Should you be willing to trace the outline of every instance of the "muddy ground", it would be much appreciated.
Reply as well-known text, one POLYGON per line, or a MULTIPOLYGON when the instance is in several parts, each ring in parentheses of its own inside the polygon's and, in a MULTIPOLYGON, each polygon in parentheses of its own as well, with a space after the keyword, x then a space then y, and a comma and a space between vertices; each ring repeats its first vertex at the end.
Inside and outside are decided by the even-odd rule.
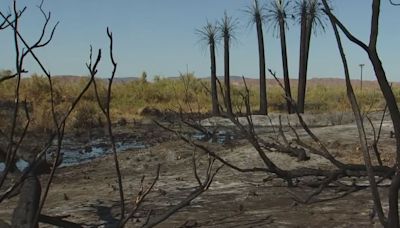
MULTIPOLYGON (((285 182, 266 173, 240 173, 225 166, 217 175, 209 190, 196 199, 189 205, 176 213, 157 227, 380 227, 377 218, 370 218, 373 206, 368 188, 338 199, 304 205, 295 201, 292 195, 304 197, 311 193, 314 189, 303 186, 288 188, 285 182)), ((144 221, 147 213, 151 208, 156 216, 178 203, 193 191, 197 184, 193 174, 192 161, 193 147, 175 137, 168 132, 156 126, 150 120, 140 123, 130 123, 126 126, 118 126, 114 129, 120 137, 126 137, 126 132, 147 142, 145 147, 127 149, 119 154, 119 158, 127 202, 133 202, 139 190, 140 179, 145 175, 145 183, 150 183, 154 178, 157 165, 161 164, 160 178, 137 214, 138 218, 130 221, 126 227, 139 227, 144 221)), ((54 216, 67 216, 66 220, 83 224, 88 227, 115 227, 119 214, 119 199, 113 157, 109 154, 78 165, 62 167, 57 170, 43 213, 54 216)), ((318 116, 307 120, 314 123, 312 129, 335 157, 344 162, 362 163, 362 155, 359 149, 357 130, 350 117, 340 118, 340 123, 318 116)), ((232 163, 243 168, 263 167, 261 160, 250 144, 244 139, 237 137, 227 143, 204 143, 208 148, 232 163)), ((267 153, 276 164, 284 169, 292 169, 298 167, 309 167, 327 169, 331 167, 328 161, 313 155, 309 161, 298 162, 297 159, 278 152, 267 153)), ((382 130, 380 146, 384 163, 389 164, 393 161, 394 139, 390 138, 392 127, 389 120, 385 119, 382 130)), ((264 139, 277 136, 272 127, 264 123, 277 121, 276 117, 271 121, 255 116, 258 135, 264 139)), ((9 222, 12 211, 16 204, 17 196, 2 203, 0 209, 0 218, 9 222)), ((343 194, 340 188, 329 187, 316 199, 328 199, 343 194)), ((207 164, 207 157, 200 150, 196 151, 201 176, 207 164)), ((226 120, 216 118, 202 123, 206 125, 226 125, 226 120)), ((347 179, 349 183, 366 184, 365 179, 347 179)), ((306 141, 312 140, 300 128, 297 133, 306 141)), ((384 184, 380 189, 385 199, 387 189, 384 184)), ((289 139, 294 136, 287 128, 286 130, 289 139)), ((377 126, 379 122, 378 114, 373 123, 377 126)), ((44 174, 41 178, 44 184, 48 176, 44 174)))

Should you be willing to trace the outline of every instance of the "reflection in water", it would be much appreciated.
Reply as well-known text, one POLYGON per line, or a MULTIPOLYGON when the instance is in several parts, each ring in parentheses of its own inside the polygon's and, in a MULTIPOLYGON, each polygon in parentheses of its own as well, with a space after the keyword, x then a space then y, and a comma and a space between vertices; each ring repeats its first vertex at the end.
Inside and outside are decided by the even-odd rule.
MULTIPOLYGON (((23 171, 28 165, 28 164, 25 160, 19 159, 16 164, 17 168, 21 171, 23 171)), ((4 171, 5 167, 5 163, 3 162, 1 162, 0 165, 0 172, 4 171)))
POLYGON ((237 137, 238 136, 234 134, 234 132, 226 130, 221 130, 217 132, 216 132, 213 134, 209 135, 205 134, 202 132, 197 132, 186 134, 193 139, 201 141, 206 141, 214 143, 223 144, 227 144, 237 137))
MULTIPOLYGON (((83 145, 76 147, 67 147, 66 149, 62 149, 61 152, 63 156, 63 161, 60 167, 67 166, 71 166, 79 164, 86 163, 96 158, 102 157, 108 154, 112 153, 110 145, 106 143, 97 141, 99 142, 88 145, 83 145)), ((130 141, 125 142, 117 142, 116 145, 117 152, 122 152, 131 149, 143 149, 148 147, 144 142, 130 141)), ((50 154, 51 157, 51 151, 50 154)))
MULTIPOLYGON (((108 154, 111 154, 112 152, 109 145, 103 141, 106 139, 93 141, 91 144, 86 144, 76 145, 72 146, 72 141, 68 140, 65 140, 64 147, 61 151, 62 157, 62 162, 60 166, 61 167, 71 166, 86 163, 96 158, 102 157, 108 154)), ((131 149, 143 149, 148 147, 144 142, 128 141, 123 142, 117 142, 116 145, 117 152, 122 152, 131 149)), ((18 169, 22 171, 28 166, 27 162, 21 159, 19 159, 16 164, 18 169)), ((54 155, 56 148, 54 147, 47 153, 49 159, 56 156, 54 155)), ((1 162, 0 165, 0 173, 5 169, 5 163, 1 162)))
MULTIPOLYGON (((90 162, 92 160, 112 153, 109 143, 107 138, 99 138, 101 139, 94 140, 87 144, 81 143, 77 143, 75 139, 65 139, 63 142, 63 148, 61 149, 62 159, 61 167, 71 166, 90 162)), ((237 134, 229 130, 219 130, 213 134, 208 135, 201 132, 194 132, 186 133, 185 135, 195 140, 206 141, 221 144, 227 144, 237 138, 237 134)), ((116 145, 117 152, 122 152, 127 150, 148 148, 149 146, 144 140, 140 141, 136 139, 129 139, 122 142, 117 142, 116 145)), ((17 161, 17 167, 21 171, 28 166, 28 163, 21 159, 17 161)), ((47 154, 47 158, 51 159, 54 155, 56 148, 52 147, 47 154)), ((0 172, 4 170, 5 166, 5 163, 0 163, 0 172)))

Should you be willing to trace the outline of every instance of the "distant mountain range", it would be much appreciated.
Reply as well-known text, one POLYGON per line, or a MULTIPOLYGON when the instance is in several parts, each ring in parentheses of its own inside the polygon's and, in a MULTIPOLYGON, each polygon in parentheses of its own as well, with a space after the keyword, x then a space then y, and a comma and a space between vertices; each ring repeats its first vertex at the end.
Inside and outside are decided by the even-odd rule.
MULTIPOLYGON (((318 77, 316 78, 312 78, 308 79, 307 84, 311 86, 314 85, 337 86, 345 86, 345 80, 346 79, 337 77, 338 78, 332 77, 327 78, 323 77, 319 78, 318 77)), ((243 77, 241 76, 231 76, 230 78, 231 84, 236 85, 243 85, 243 77)), ((363 87, 377 87, 379 86, 377 81, 375 80, 363 80, 363 87)), ((259 85, 259 79, 255 78, 249 78, 245 77, 246 84, 249 86, 254 86, 259 85)), ((266 81, 267 85, 271 85, 273 86, 278 85, 278 83, 275 79, 267 78, 266 81)), ((361 82, 359 79, 355 79, 351 80, 353 86, 360 86, 361 82)), ((291 86, 292 85, 297 85, 298 81, 297 79, 290 79, 291 86)), ((400 82, 393 82, 394 87, 395 86, 400 86, 400 82)), ((223 77, 219 75, 218 79, 223 83, 223 77)), ((283 85, 283 79, 279 78, 279 79, 283 85)), ((203 79, 207 79, 209 78, 205 78, 203 79)))
MULTIPOLYGON (((307 81, 307 85, 314 85, 337 86, 345 86, 345 80, 342 78, 337 77, 337 78, 333 77, 327 78, 322 77, 318 78, 312 78, 307 81)), ((87 76, 62 75, 57 75, 53 77, 59 79, 57 80, 74 81, 79 80, 83 78, 87 78, 87 76)), ((115 77, 114 82, 117 83, 124 83, 139 80, 139 77, 115 77)), ((230 78, 231 84, 236 85, 243 85, 243 80, 242 76, 231 76, 230 78)), ((257 78, 253 78, 245 77, 246 84, 249 86, 255 86, 259 85, 259 81, 257 78)), ((368 87, 377 87, 378 85, 377 81, 367 80, 363 80, 363 86, 368 87)), ((267 85, 271 85, 273 86, 278 85, 277 80, 269 78, 267 81, 267 85)), ((355 86, 359 86, 361 83, 359 79, 353 79, 351 83, 355 86)), ((290 79, 291 85, 297 85, 298 81, 297 79, 290 79)), ((179 77, 166 77, 172 80, 179 80, 179 77)), ((393 82, 393 86, 400 86, 400 82, 393 82)), ((218 78, 223 84, 223 76, 218 76, 218 78)), ((108 78, 96 77, 97 79, 104 80, 108 80, 108 78)), ((209 80, 209 77, 202 77, 199 79, 205 80, 209 80)), ((279 80, 283 83, 283 79, 280 78, 279 80)))

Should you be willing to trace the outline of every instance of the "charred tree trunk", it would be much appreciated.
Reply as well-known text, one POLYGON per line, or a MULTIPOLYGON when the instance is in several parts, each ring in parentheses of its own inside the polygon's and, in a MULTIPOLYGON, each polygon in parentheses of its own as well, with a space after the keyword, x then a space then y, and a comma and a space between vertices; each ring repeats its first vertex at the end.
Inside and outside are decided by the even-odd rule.
POLYGON ((256 22, 257 34, 258 42, 259 62, 259 69, 260 97, 260 101, 259 114, 266 115, 268 114, 267 102, 266 83, 266 74, 265 59, 265 55, 264 42, 262 25, 261 16, 257 14, 256 18, 256 22))
POLYGON ((396 141, 396 174, 393 178, 389 191, 389 203, 388 226, 391 227, 399 227, 398 193, 400 186, 400 118, 400 114, 395 96, 388 81, 381 61, 376 48, 379 29, 380 1, 381 0, 374 0, 372 6, 372 11, 371 28, 369 48, 368 54, 373 66, 379 85, 384 97, 388 107, 393 124, 396 141))
POLYGON ((20 197, 17 206, 13 212, 12 225, 11 227, 20 228, 29 228, 38 227, 37 222, 35 225, 35 218, 39 205, 41 194, 41 186, 37 176, 32 171, 24 181, 21 188, 20 193, 20 197))
POLYGON ((287 47, 286 42, 285 23, 283 19, 283 16, 280 16, 279 24, 280 28, 280 33, 281 51, 282 55, 283 75, 284 79, 285 93, 287 100, 287 110, 289 114, 293 113, 292 104, 291 102, 292 98, 290 84, 289 72, 288 67, 287 47))
MULTIPOLYGON (((388 107, 393 124, 396 141, 396 175, 393 177, 391 185, 389 189, 389 206, 388 223, 388 227, 399 227, 398 192, 400 188, 400 128, 400 114, 395 97, 388 81, 387 80, 386 75, 379 57, 376 51, 375 44, 370 47, 369 57, 373 65, 376 76, 382 92, 388 107)), ((372 31, 370 32, 378 34, 378 30, 376 27, 376 31, 372 31)), ((376 2, 381 2, 378 0, 374 0, 374 6, 376 2)), ((377 6, 379 10, 379 5, 377 6)))
POLYGON ((230 38, 226 36, 224 38, 224 76, 225 96, 225 103, 227 110, 228 115, 233 115, 231 98, 230 89, 230 62, 229 55, 230 38))
POLYGON ((312 30, 313 22, 314 18, 310 16, 307 17, 306 30, 307 31, 306 34, 305 48, 304 59, 304 74, 306 79, 307 79, 308 65, 309 56, 310 46, 312 34, 312 30))
POLYGON ((298 91, 298 112, 300 113, 304 113, 305 100, 306 84, 306 70, 305 72, 306 64, 306 50, 307 44, 306 46, 307 38, 307 12, 305 7, 302 11, 301 18, 301 26, 300 43, 300 47, 299 66, 299 70, 298 91))
MULTIPOLYGON (((333 15, 327 10, 329 14, 335 22, 347 37, 351 41, 361 47, 368 55, 373 66, 376 77, 388 107, 392 121, 396 140, 396 167, 395 165, 396 172, 392 179, 391 185, 389 189, 389 209, 387 222, 380 222, 387 227, 399 227, 398 195, 398 192, 400 188, 400 114, 395 96, 388 81, 381 61, 376 48, 378 36, 379 28, 380 0, 373 0, 372 7, 372 12, 370 36, 369 43, 368 45, 364 43, 351 34, 351 32, 333 15)), ((327 5, 326 0, 323 0, 324 4, 327 5)), ((380 206, 375 204, 375 207, 380 206)))
POLYGON ((211 43, 210 44, 210 51, 211 71, 211 90, 212 110, 212 114, 217 116, 220 115, 219 104, 218 100, 217 87, 217 83, 216 66, 215 47, 215 43, 213 42, 211 43))
MULTIPOLYGON (((375 206, 374 210, 375 210, 381 223, 382 224, 386 224, 386 221, 382 207, 381 198, 379 193, 377 184, 375 180, 375 175, 373 169, 373 167, 369 153, 368 144, 366 137, 364 124, 362 118, 363 118, 351 83, 350 75, 346 58, 337 26, 334 22, 332 16, 328 13, 328 15, 332 25, 337 42, 338 47, 341 57, 343 65, 346 83, 347 96, 352 108, 355 118, 359 136, 361 148, 362 148, 366 170, 367 170, 369 179, 372 198, 375 206)), ((329 12, 330 9, 326 1, 323 1, 324 6, 326 11, 329 12)))

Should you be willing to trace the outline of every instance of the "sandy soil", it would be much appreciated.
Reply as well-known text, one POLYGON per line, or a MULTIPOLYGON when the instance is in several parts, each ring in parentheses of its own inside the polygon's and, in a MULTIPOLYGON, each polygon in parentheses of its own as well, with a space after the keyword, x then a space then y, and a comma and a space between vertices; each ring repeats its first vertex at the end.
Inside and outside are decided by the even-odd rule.
MULTIPOLYGON (((266 173, 241 173, 225 167, 216 177, 210 189, 187 206, 164 222, 158 227, 381 227, 376 218, 370 219, 369 215, 373 209, 369 189, 360 191, 339 199, 306 205, 297 203, 292 199, 292 192, 302 197, 309 194, 314 190, 306 187, 288 188, 285 182, 266 173)), ((146 134, 146 138, 162 138, 147 148, 128 150, 119 154, 120 163, 127 202, 133 202, 138 191, 141 176, 146 175, 145 183, 150 183, 154 177, 157 164, 161 164, 161 173, 160 178, 137 215, 137 219, 131 220, 127 227, 136 227, 142 224, 148 210, 153 209, 155 214, 160 214, 187 196, 196 186, 196 181, 193 175, 192 162, 191 158, 194 148, 151 124, 136 126, 142 129, 136 134, 146 134)), ((69 216, 67 220, 84 224, 88 227, 114 227, 119 215, 119 199, 113 158, 109 155, 85 164, 58 169, 43 212, 53 216, 69 216)), ((316 123, 312 130, 338 159, 345 162, 362 163, 362 155, 359 149, 357 129, 351 121, 344 121, 345 125, 316 123)), ((233 164, 245 168, 264 167, 256 152, 244 139, 235 139, 233 145, 205 144, 212 150, 233 164)), ((324 159, 311 155, 310 161, 298 162, 295 158, 276 152, 266 154, 279 166, 289 170, 299 167, 330 168, 330 163, 324 159)), ((387 165, 393 160, 394 140, 390 138, 391 124, 387 119, 383 126, 380 147, 383 160, 387 165)), ((9 220, 17 198, 13 198, 2 203, 0 210, 0 219, 9 220)), ((259 124, 258 132, 260 137, 265 139, 275 136, 270 126, 259 124)), ((328 188, 319 197, 320 199, 329 198, 340 194, 340 189, 328 188)), ((197 150, 201 174, 206 166, 206 156, 197 150)), ((298 134, 306 141, 310 141, 305 132, 299 129, 298 134)), ((385 197, 386 189, 383 185, 381 192, 385 197)), ((42 177, 42 183, 46 183, 47 175, 42 177)), ((289 138, 295 136, 286 129, 289 138)), ((214 125, 219 121, 207 120, 214 125)), ((366 180, 348 180, 359 182, 366 180)), ((377 117, 374 124, 378 124, 377 117)), ((259 121, 264 123, 265 119, 259 121)))

